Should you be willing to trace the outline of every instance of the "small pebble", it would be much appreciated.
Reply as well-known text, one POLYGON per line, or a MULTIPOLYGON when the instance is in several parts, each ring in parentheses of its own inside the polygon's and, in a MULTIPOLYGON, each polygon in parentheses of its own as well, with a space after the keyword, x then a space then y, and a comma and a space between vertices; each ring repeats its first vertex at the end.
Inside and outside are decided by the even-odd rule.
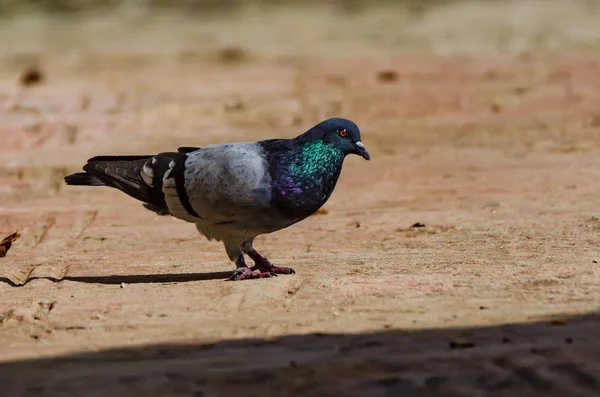
POLYGON ((382 83, 389 83, 397 81, 399 77, 399 73, 394 70, 382 70, 377 73, 377 80, 382 83))
POLYGON ((245 109, 246 107, 245 103, 241 100, 236 100, 235 99, 228 101, 224 106, 226 111, 231 112, 241 111, 245 109))
POLYGON ((39 84, 43 81, 44 77, 41 71, 36 68, 29 68, 24 71, 21 75, 19 79, 20 85, 25 86, 29 86, 39 84))

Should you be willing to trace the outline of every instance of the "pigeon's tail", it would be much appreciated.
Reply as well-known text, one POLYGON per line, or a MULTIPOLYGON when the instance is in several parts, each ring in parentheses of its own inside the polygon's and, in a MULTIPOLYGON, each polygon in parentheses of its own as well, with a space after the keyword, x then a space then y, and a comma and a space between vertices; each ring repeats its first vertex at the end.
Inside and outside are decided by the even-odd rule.
POLYGON ((64 179, 67 185, 92 186, 106 186, 118 189, 132 197, 156 208, 169 212, 164 203, 164 196, 160 188, 153 189, 152 180, 144 180, 142 170, 152 161, 153 155, 148 155, 144 156, 99 156, 89 159, 83 167, 84 172, 77 173, 66 176, 64 179))
POLYGON ((69 185, 100 186, 106 186, 115 188, 145 203, 151 203, 150 192, 150 186, 144 180, 141 173, 145 164, 154 156, 147 155, 145 156, 97 156, 89 159, 83 167, 84 172, 70 175, 65 178, 65 182, 69 185))
POLYGON ((64 179, 67 185, 86 186, 106 186, 106 184, 97 178, 90 174, 86 172, 75 173, 67 176, 64 179))

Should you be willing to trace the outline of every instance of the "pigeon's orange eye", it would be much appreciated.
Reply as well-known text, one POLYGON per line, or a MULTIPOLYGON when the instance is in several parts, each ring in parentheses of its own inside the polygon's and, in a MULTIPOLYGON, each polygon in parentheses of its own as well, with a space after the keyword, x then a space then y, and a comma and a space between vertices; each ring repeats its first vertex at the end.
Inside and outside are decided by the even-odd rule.
POLYGON ((339 131, 339 135, 342 137, 346 137, 348 132, 346 129, 340 129, 339 131))

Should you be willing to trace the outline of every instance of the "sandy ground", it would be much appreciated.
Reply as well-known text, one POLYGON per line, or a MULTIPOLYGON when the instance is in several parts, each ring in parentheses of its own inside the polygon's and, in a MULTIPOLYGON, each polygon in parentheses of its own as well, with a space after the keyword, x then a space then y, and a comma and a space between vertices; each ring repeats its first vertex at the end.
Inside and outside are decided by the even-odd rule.
POLYGON ((391 396, 398 392, 513 395, 596 395, 600 384, 597 316, 571 318, 600 310, 600 183, 600 57, 590 52, 444 55, 423 52, 380 56, 307 56, 303 59, 250 54, 218 50, 211 55, 135 55, 86 50, 73 59, 52 51, 37 58, 46 77, 41 85, 18 87, 18 73, 29 58, 12 54, 0 80, 0 238, 17 230, 23 235, 0 261, 0 375, 9 395, 68 395, 96 389, 96 395, 222 395, 244 391, 250 395, 332 395, 340 392, 391 396), (171 150, 179 146, 295 136, 322 119, 337 114, 357 121, 373 161, 349 157, 335 192, 322 213, 288 229, 258 238, 255 246, 275 263, 295 268, 297 275, 241 282, 224 281, 234 271, 219 243, 205 241, 188 223, 152 214, 117 190, 63 186, 62 176, 78 170, 87 158, 99 154, 137 154, 171 150), (344 334, 336 336, 288 336, 313 333, 344 334))

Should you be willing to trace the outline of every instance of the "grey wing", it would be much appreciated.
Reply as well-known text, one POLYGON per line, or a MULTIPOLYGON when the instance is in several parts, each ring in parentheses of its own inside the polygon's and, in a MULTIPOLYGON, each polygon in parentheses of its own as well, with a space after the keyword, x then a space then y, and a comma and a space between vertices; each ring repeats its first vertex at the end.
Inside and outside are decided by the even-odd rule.
POLYGON ((196 213, 204 220, 214 224, 241 221, 261 210, 268 208, 271 197, 271 180, 268 170, 268 166, 260 146, 254 143, 235 143, 222 145, 212 145, 187 154, 188 157, 185 164, 185 185, 190 203, 196 213))

